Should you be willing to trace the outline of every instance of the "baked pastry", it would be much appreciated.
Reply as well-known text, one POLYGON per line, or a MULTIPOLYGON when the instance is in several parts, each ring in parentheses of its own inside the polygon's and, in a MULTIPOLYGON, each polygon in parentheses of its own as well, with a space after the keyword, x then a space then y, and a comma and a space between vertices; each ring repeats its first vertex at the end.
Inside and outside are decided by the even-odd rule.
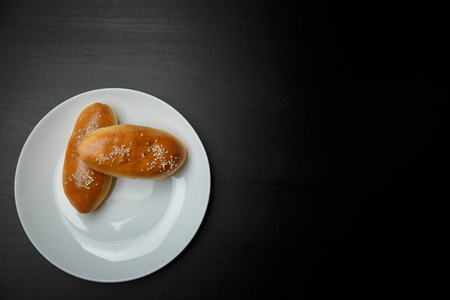
POLYGON ((99 103, 94 103, 83 110, 77 120, 67 146, 63 168, 62 181, 65 194, 72 205, 78 212, 85 214, 95 210, 109 192, 112 182, 112 177, 98 172, 85 165, 78 154, 78 147, 86 137, 93 131, 103 127, 117 124, 117 117, 113 110, 107 105, 99 103))
POLYGON ((80 145, 78 149, 78 153, 85 164, 96 171, 112 176, 139 179, 159 179, 164 178, 173 174, 182 166, 185 161, 187 153, 185 146, 178 138, 166 131, 149 127, 125 124, 98 129, 89 134, 80 145))

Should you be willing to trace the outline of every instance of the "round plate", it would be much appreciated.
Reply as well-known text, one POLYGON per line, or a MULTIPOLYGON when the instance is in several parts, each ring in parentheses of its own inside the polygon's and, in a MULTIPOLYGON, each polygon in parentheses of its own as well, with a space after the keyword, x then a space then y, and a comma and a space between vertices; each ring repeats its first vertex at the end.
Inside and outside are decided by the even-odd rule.
POLYGON ((199 228, 207 208, 211 185, 209 162, 204 148, 196 132, 183 116, 166 103, 148 94, 126 89, 101 89, 80 94, 60 104, 46 115, 36 126, 25 143, 18 161, 15 179, 15 191, 16 205, 20 219, 26 233, 33 244, 43 256, 57 267, 70 274, 88 280, 102 282, 119 282, 135 279, 149 274, 163 267, 177 256, 189 243, 199 228), (135 180, 119 178, 114 181, 109 197, 91 214, 79 214, 71 205, 63 192, 62 181, 62 168, 65 150, 75 122, 82 110, 94 102, 99 102, 109 105, 116 113, 121 124, 134 124, 163 129, 177 136, 186 146, 188 157, 184 165, 173 175, 161 180, 135 180))

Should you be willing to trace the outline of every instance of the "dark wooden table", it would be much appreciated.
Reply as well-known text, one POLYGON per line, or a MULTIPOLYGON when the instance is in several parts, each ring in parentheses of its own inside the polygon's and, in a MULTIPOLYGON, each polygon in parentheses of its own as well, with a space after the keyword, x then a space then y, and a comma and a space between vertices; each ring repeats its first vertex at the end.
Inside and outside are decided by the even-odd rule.
POLYGON ((442 142, 449 137, 449 80, 445 44, 438 30, 445 24, 438 8, 378 6, 304 2, 244 1, 84 1, 2 1, 0 5, 0 196, 0 299, 188 299, 245 299, 294 295, 306 299, 335 297, 366 299, 370 296, 401 295, 407 290, 416 293, 428 290, 415 280, 422 254, 416 250, 418 245, 436 246, 428 231, 444 224, 438 196, 448 183, 448 175, 443 175, 449 161, 449 148, 442 142), (82 92, 107 87, 120 87, 143 91, 166 101, 187 118, 202 139, 210 160, 212 179, 212 190, 206 216, 195 238, 179 256, 164 268, 146 277, 125 283, 105 284, 86 281, 72 276, 58 269, 41 256, 28 239, 19 221, 14 198, 14 175, 21 149, 33 128, 50 110, 65 100, 82 92), (426 25, 419 16, 434 15, 426 25), (431 223, 423 221, 433 215, 431 223))

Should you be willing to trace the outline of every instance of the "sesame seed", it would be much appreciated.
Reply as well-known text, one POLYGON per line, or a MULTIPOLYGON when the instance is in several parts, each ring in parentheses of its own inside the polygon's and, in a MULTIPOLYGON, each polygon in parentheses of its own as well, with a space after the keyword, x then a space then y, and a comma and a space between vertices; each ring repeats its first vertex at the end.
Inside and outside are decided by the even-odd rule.
POLYGON ((94 180, 95 179, 91 176, 90 175, 91 171, 89 171, 89 170, 85 172, 81 171, 81 169, 77 169, 76 172, 69 177, 69 181, 75 180, 78 181, 82 181, 82 183, 81 187, 83 187, 87 189, 90 189, 89 186, 94 180))
POLYGON ((143 132, 142 134, 141 132, 141 136, 144 136, 143 132))
POLYGON ((119 155, 123 158, 126 153, 128 157, 131 150, 130 148, 125 148, 125 145, 122 145, 120 148, 116 146, 113 146, 114 150, 115 151, 111 152, 109 156, 112 157, 118 155, 119 155))

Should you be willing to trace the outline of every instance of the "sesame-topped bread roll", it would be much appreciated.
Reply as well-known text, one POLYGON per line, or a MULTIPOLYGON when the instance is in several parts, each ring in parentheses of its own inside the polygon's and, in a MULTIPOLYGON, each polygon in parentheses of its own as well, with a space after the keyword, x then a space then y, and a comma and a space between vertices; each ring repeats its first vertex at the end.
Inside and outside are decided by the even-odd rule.
POLYGON ((141 179, 160 179, 171 175, 177 171, 184 163, 187 154, 186 149, 182 142, 175 136, 163 130, 142 126, 123 124, 100 129, 91 133, 81 144, 77 150, 82 160, 91 168, 102 173, 117 177, 123 177, 141 179))
POLYGON ((117 118, 115 113, 109 106, 99 103, 94 103, 83 110, 76 121, 72 134, 69 139, 64 161, 62 178, 64 191, 72 206, 80 213, 88 213, 96 209, 106 196, 112 184, 112 177, 95 171, 85 165, 79 156, 77 151, 79 146, 88 134, 97 129, 103 127, 117 124, 117 118))

